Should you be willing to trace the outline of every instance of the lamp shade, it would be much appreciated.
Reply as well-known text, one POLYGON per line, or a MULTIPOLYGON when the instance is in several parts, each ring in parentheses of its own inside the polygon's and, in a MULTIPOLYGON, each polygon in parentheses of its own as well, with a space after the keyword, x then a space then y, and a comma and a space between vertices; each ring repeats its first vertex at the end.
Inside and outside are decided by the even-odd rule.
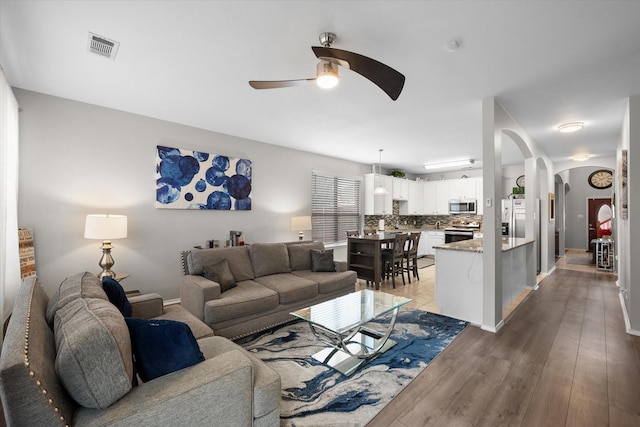
POLYGON ((127 238, 127 216, 123 215, 97 214, 91 214, 86 216, 84 237, 88 239, 92 239, 109 240, 123 238, 127 238))
POLYGON ((312 228, 311 216, 298 216, 296 217, 291 217, 291 230, 297 231, 306 230, 311 230, 312 228))

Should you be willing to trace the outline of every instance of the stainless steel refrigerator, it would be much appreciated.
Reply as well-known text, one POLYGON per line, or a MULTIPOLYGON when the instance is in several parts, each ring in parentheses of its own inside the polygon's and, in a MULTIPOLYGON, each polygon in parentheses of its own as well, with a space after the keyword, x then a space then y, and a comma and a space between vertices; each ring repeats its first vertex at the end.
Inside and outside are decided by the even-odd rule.
POLYGON ((525 238, 525 199, 506 199, 502 201, 502 223, 508 225, 508 237, 514 237, 525 238))

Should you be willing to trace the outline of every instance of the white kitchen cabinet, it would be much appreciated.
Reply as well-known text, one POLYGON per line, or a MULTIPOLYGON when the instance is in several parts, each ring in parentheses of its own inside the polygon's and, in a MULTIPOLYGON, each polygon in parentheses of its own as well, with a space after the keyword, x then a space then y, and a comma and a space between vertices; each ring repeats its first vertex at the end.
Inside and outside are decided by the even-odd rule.
POLYGON ((393 199, 396 200, 408 200, 409 194, 409 182, 407 179, 399 178, 392 177, 393 199))
POLYGON ((423 185, 423 190, 424 199, 423 201, 424 207, 423 211, 425 215, 449 215, 448 208, 449 197, 448 180, 438 180, 436 181, 426 181, 423 185))
POLYGON ((423 257, 427 255, 428 253, 428 233, 427 231, 423 231, 422 230, 420 239, 418 245, 418 249, 417 256, 419 257, 423 257))
POLYGON ((477 199, 477 177, 470 177, 472 178, 467 178, 448 180, 449 190, 449 198, 452 199, 468 199, 466 198, 477 199))
POLYGON ((444 180, 436 181, 436 205, 435 214, 440 215, 449 215, 449 192, 448 181, 444 180))
POLYGON ((401 202, 399 207, 400 212, 398 213, 401 215, 424 215, 424 190, 422 182, 412 181, 408 181, 408 197, 406 202, 401 202))
POLYGON ((443 231, 430 231, 428 232, 427 255, 435 255, 435 251, 434 246, 444 244, 445 239, 443 231))
POLYGON ((364 174, 364 215, 391 215, 393 210, 392 195, 392 177, 384 175, 376 174, 364 174), (381 185, 388 190, 388 194, 384 195, 374 195, 374 189, 381 185))
POLYGON ((423 186, 423 194, 424 214, 429 215, 436 215, 436 181, 426 181, 423 186))

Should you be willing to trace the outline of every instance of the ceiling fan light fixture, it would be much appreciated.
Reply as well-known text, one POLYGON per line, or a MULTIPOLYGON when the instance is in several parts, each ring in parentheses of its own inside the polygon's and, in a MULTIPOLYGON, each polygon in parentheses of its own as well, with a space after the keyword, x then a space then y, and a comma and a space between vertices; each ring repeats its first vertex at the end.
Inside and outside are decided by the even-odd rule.
POLYGON ((317 64, 316 82, 318 86, 325 89, 329 89, 335 87, 339 83, 338 65, 334 63, 328 61, 322 60, 317 64))
POLYGON ((467 159, 461 160, 456 161, 446 162, 430 164, 426 164, 423 166, 425 170, 442 169, 454 167, 465 166, 470 166, 475 163, 475 159, 467 159))
POLYGON ((580 130, 584 127, 584 123, 582 122, 567 122, 569 123, 564 123, 557 126, 557 130, 560 132, 564 133, 568 133, 575 132, 580 130))

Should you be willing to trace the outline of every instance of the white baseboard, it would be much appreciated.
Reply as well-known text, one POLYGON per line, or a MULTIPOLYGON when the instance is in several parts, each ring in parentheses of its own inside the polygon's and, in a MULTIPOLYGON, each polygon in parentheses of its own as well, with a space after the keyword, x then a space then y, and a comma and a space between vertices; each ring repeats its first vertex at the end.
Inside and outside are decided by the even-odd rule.
POLYGON ((180 304, 181 300, 180 298, 174 298, 176 299, 164 300, 163 302, 163 306, 173 305, 176 304, 180 304))
POLYGON ((504 320, 501 320, 495 327, 491 326, 483 325, 482 324, 481 329, 489 332, 496 333, 504 326, 504 320))
POLYGON ((622 293, 619 293, 619 299, 624 319, 625 323, 626 332, 632 335, 639 336, 640 336, 640 331, 638 330, 632 329, 630 323, 629 319, 628 314, 622 293))

